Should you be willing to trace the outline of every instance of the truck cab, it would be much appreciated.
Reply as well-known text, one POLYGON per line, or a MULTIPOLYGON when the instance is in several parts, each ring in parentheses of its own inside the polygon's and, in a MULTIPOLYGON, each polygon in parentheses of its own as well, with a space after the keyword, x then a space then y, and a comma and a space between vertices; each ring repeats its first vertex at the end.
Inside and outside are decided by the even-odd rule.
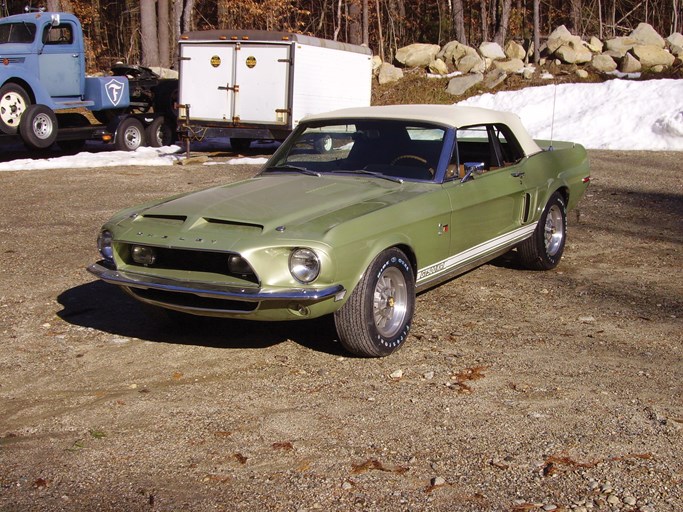
POLYGON ((126 77, 109 77, 85 78, 85 53, 83 33, 79 20, 71 13, 39 11, 10 16, 0 19, 0 132, 11 134, 17 133, 21 117, 30 105, 41 104, 53 111, 82 107, 97 110, 128 107, 128 82, 126 77))

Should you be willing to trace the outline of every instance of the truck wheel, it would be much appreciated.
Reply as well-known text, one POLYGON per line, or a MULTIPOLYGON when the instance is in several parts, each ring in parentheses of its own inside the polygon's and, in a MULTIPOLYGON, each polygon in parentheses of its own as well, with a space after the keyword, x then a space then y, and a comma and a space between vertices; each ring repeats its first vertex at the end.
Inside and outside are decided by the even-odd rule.
POLYGON ((352 353, 365 357, 379 357, 391 354, 402 346, 409 332, 415 305, 415 295, 414 274, 405 254, 397 248, 391 248, 379 254, 368 268, 345 304, 333 315, 341 344, 352 353))
POLYGON ((329 153, 333 148, 333 141, 330 135, 327 134, 317 138, 314 143, 314 147, 319 154, 329 153))
POLYGON ((230 144, 232 149, 237 152, 242 152, 248 150, 251 144, 252 140, 245 138, 230 138, 230 144))
POLYGON ((55 141, 57 137, 57 118, 54 112, 47 106, 40 104, 33 104, 28 107, 23 114, 19 126, 19 133, 24 143, 28 149, 44 149, 50 147, 55 141))
POLYGON ((19 126, 22 115, 30 104, 30 100, 26 91, 19 85, 12 83, 7 83, 0 90, 0 131, 7 134, 16 134, 19 126))
POLYGON ((154 147, 159 147, 171 145, 175 140, 175 129, 167 122, 163 116, 156 117, 145 129, 146 136, 149 146, 154 147))
POLYGON ((145 130, 141 122, 137 119, 133 117, 129 117, 120 122, 116 130, 115 137, 115 149, 123 151, 134 151, 140 147, 145 145, 145 130))

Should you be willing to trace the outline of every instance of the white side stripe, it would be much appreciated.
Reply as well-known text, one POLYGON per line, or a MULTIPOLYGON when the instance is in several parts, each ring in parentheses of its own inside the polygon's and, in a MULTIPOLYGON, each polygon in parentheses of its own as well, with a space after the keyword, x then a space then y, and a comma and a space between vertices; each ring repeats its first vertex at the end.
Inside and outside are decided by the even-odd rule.
POLYGON ((537 224, 533 223, 522 227, 476 246, 424 268, 418 270, 416 284, 426 280, 431 279, 448 272, 459 266, 467 264, 478 258, 494 251, 504 246, 511 246, 523 240, 533 233, 536 228, 537 224))

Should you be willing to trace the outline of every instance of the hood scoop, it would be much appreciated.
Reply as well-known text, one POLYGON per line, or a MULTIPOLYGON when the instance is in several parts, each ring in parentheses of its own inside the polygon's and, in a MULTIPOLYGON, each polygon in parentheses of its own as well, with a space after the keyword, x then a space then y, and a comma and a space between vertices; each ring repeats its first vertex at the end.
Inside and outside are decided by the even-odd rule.
POLYGON ((181 225, 187 220, 187 216, 177 215, 146 214, 142 214, 144 219, 153 221, 161 224, 170 225, 181 225))
POLYGON ((223 228, 227 231, 233 232, 250 233, 260 234, 263 230, 263 226, 258 224, 247 223, 211 217, 204 217, 203 220, 210 225, 223 228))

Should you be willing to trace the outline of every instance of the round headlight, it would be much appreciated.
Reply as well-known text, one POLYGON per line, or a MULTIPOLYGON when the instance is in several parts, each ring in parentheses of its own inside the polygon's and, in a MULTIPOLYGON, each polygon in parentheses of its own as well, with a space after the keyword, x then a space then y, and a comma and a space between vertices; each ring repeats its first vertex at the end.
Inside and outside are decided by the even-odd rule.
POLYGON ((103 230, 98 236, 97 243, 98 249, 101 255, 105 260, 113 262, 114 259, 112 241, 113 243, 113 236, 111 232, 107 230, 103 230))
POLYGON ((320 270, 320 262, 316 254, 312 250, 303 248, 297 248, 292 251, 289 260, 289 266, 290 272, 295 279, 300 282, 305 284, 313 281, 318 277, 320 270))
POLYGON ((131 250, 131 254, 132 258, 135 263, 145 265, 145 266, 152 265, 155 263, 157 255, 155 249, 151 247, 134 245, 131 250))

